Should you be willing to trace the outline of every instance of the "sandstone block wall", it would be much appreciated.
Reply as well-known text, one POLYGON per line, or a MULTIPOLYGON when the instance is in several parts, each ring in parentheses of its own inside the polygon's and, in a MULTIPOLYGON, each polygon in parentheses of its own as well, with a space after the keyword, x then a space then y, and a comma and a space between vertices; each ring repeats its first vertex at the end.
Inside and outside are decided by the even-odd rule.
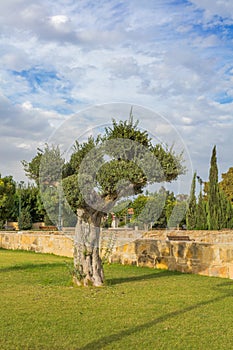
MULTIPOLYGON (((109 241, 114 243, 114 247, 111 255, 109 258, 110 262, 119 262, 123 264, 134 264, 138 266, 148 266, 154 268, 159 268, 191 273, 195 273, 210 276, 215 276, 229 278, 233 279, 233 231, 225 232, 204 232, 190 231, 192 235, 185 231, 185 235, 188 235, 196 241, 166 241, 165 233, 153 233, 153 237, 142 238, 146 236, 143 232, 129 230, 113 231, 102 232, 102 246, 107 248, 109 241)), ((13 249, 30 250, 42 253, 50 253, 63 256, 73 257, 73 235, 66 235, 59 232, 24 232, 6 231, 0 233, 0 248, 13 249)))
POLYGON ((0 232, 0 246, 1 248, 17 250, 17 249, 22 250, 29 250, 42 253, 49 253, 62 256, 73 257, 73 240, 69 237, 51 232, 49 233, 45 233, 37 232, 39 233, 11 232, 0 232))
POLYGON ((189 237, 197 242, 212 243, 232 243, 233 245, 233 230, 227 229, 225 230, 218 231, 198 230, 154 230, 146 232, 143 235, 144 238, 150 238, 157 239, 166 240, 168 234, 169 235, 182 235, 189 236, 189 237))
POLYGON ((229 278, 233 279, 233 244, 225 243, 211 244, 213 243, 188 242, 170 241, 150 239, 140 239, 130 243, 116 247, 110 259, 111 262, 119 262, 123 264, 133 264, 139 266, 146 266, 163 269, 174 270, 182 272, 199 274, 203 275, 229 278))

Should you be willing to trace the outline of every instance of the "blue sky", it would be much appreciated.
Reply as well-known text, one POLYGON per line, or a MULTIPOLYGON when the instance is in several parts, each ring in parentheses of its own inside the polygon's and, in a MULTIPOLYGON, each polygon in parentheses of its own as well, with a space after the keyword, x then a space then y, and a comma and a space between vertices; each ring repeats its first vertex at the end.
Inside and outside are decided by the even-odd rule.
POLYGON ((130 105, 139 105, 164 117, 165 122, 149 113, 144 117, 139 113, 141 128, 147 129, 164 142, 180 142, 184 144, 191 160, 189 168, 197 171, 204 180, 208 178, 208 168, 212 148, 216 143, 220 175, 233 165, 232 153, 233 105, 233 2, 229 0, 201 0, 183 1, 161 0, 91 1, 39 0, 35 2, 28 0, 9 0, 0 2, 0 81, 0 118, 1 122, 0 153, 0 171, 3 175, 12 174, 16 180, 25 179, 20 162, 23 159, 29 160, 35 155, 37 147, 41 147, 60 128, 68 124, 71 116, 76 114, 80 133, 67 135, 71 142, 82 133, 92 130, 99 125, 110 122, 112 117, 118 117, 114 108, 108 113, 98 113, 95 117, 83 112, 86 108, 97 105, 116 103, 125 104, 124 114, 130 105), (168 124, 179 132, 168 133, 168 124))

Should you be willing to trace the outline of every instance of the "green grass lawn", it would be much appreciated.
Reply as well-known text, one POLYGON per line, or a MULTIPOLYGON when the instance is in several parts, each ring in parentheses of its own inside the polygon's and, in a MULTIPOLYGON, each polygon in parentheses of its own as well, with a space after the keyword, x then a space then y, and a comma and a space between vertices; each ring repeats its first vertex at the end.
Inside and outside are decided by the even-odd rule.
POLYGON ((72 264, 71 259, 28 252, 0 250, 0 350, 15 349, 25 350, 46 349, 86 350, 107 349, 147 349, 151 350, 168 349, 212 349, 233 349, 233 281, 225 279, 206 277, 130 266, 110 265, 105 265, 106 284, 101 288, 84 288, 72 287, 71 278, 65 262, 72 264))

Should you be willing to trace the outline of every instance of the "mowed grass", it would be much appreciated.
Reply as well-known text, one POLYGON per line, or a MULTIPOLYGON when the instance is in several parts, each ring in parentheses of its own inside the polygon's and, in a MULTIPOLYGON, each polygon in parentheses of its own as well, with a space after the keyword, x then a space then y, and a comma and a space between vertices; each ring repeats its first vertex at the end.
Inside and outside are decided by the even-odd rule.
POLYGON ((212 349, 232 349, 233 333, 233 282, 227 279, 213 278, 130 266, 112 265, 105 265, 105 271, 106 279, 105 286, 101 288, 80 288, 72 286, 71 279, 66 263, 71 264, 71 259, 28 252, 0 250, 0 350, 15 349, 25 350, 44 349, 77 349, 81 350, 112 349, 147 349, 151 350, 164 349, 212 349))

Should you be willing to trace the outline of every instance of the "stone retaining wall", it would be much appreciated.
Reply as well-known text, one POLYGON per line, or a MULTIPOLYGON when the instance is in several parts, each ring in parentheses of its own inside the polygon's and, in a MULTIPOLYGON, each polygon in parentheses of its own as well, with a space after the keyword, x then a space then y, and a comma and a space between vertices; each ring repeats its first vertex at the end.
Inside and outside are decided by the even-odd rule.
MULTIPOLYGON (((181 242, 175 241, 167 242, 163 233, 153 234, 153 237, 141 238, 150 234, 145 235, 137 231, 112 231, 103 231, 103 236, 102 245, 107 247, 109 238, 113 239, 116 238, 114 242, 115 246, 109 260, 112 262, 119 262, 123 264, 134 264, 138 266, 147 266, 155 268, 159 268, 191 273, 195 273, 210 276, 215 276, 229 278, 233 279, 233 231, 217 233, 211 232, 199 232, 199 237, 197 231, 182 231, 184 235, 188 235, 196 241, 181 242), (212 242, 217 240, 217 244, 212 242), (203 239, 207 241, 200 241, 203 239)), ((62 256, 73 257, 73 236, 65 235, 58 232, 13 232, 0 232, 0 248, 13 249, 29 250, 42 253, 50 253, 62 256)))
POLYGON ((225 243, 212 244, 210 243, 188 242, 169 241, 150 239, 140 239, 130 243, 116 247, 110 259, 111 262, 118 262, 124 264, 133 264, 139 266, 147 266, 151 267, 178 271, 182 272, 199 274, 203 275, 229 278, 233 279, 233 244, 225 243))
POLYGON ((41 253, 49 253, 62 256, 73 257, 73 242, 72 238, 55 232, 42 233, 40 232, 35 233, 31 232, 30 233, 22 232, 11 232, 0 232, 0 247, 5 249, 22 250, 29 250, 41 253))

